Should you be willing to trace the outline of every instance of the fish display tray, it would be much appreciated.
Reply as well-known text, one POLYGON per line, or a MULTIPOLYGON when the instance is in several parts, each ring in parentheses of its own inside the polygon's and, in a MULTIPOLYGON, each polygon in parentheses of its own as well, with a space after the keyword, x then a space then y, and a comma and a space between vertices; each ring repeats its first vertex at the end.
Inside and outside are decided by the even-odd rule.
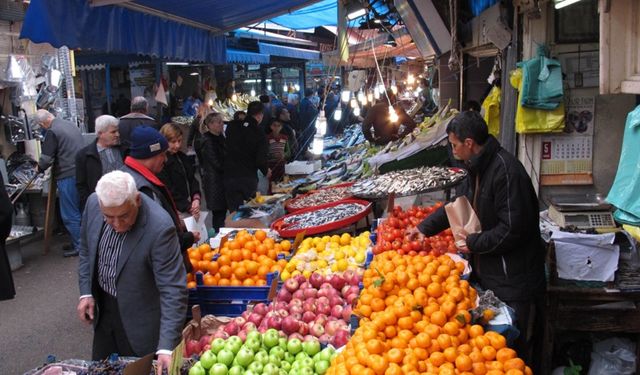
MULTIPOLYGON (((446 183, 440 184, 435 185, 425 189, 415 190, 410 190, 403 192, 396 192, 394 193, 396 197, 400 197, 409 196, 443 190, 451 188, 456 186, 460 184, 468 174, 463 169, 457 168, 447 168, 453 172, 459 173, 458 177, 446 183)), ((362 192, 354 191, 353 195, 358 198, 373 200, 382 199, 386 198, 392 193, 388 191, 376 193, 370 193, 370 194, 362 192)))
POLYGON ((329 203, 311 208, 302 209, 290 214, 284 216, 275 221, 270 227, 279 233, 281 237, 288 238, 294 237, 299 233, 305 232, 305 235, 313 235, 333 231, 355 223, 369 214, 371 210, 371 203, 365 200, 351 199, 347 199, 341 201, 329 203), (358 213, 339 220, 334 221, 321 225, 302 228, 289 229, 290 224, 285 223, 286 219, 294 216, 337 206, 343 204, 352 204, 350 203, 362 205, 364 207, 358 213))
POLYGON ((321 205, 328 203, 339 202, 348 199, 352 198, 352 194, 348 194, 340 199, 316 205, 299 207, 296 207, 296 203, 304 199, 316 194, 330 190, 339 188, 343 188, 352 186, 355 182, 348 182, 346 183, 340 184, 326 187, 314 190, 308 193, 300 195, 285 202, 285 207, 286 211, 291 213, 299 211, 304 209, 315 208, 321 205))

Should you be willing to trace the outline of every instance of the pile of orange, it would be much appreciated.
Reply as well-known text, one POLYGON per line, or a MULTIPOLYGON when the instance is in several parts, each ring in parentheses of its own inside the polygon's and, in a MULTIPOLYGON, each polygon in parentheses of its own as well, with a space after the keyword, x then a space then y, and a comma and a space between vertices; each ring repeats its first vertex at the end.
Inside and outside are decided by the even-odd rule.
POLYGON ((474 307, 477 291, 460 278, 465 265, 457 263, 447 256, 415 256, 401 255, 395 252, 385 252, 377 255, 364 275, 364 288, 359 298, 355 313, 361 316, 360 325, 344 349, 336 358, 327 374, 389 375, 406 374, 524 375, 533 373, 513 349, 508 348, 505 337, 495 332, 485 332, 482 326, 470 324, 471 317, 468 310, 474 307))
POLYGON ((204 284, 208 286, 265 286, 267 274, 277 271, 281 273, 288 262, 284 259, 278 259, 278 253, 288 255, 291 249, 291 242, 285 240, 279 243, 268 237, 265 231, 259 230, 253 235, 242 229, 233 240, 228 241, 221 247, 214 251, 207 243, 188 250, 189 259, 193 267, 193 272, 187 275, 187 288, 196 288, 195 273, 202 271, 204 284))

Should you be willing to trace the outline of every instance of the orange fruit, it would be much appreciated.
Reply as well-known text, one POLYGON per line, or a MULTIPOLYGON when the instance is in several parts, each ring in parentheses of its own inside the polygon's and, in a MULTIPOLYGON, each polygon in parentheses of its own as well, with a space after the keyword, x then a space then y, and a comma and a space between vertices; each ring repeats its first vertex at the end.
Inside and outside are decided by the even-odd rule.
POLYGON ((197 285, 195 281, 191 281, 187 282, 187 287, 188 289, 192 289, 196 288, 197 285))
POLYGON ((441 284, 437 283, 430 283, 427 287, 427 292, 429 296, 436 298, 440 297, 443 293, 441 284))
POLYGON ((465 354, 460 354, 456 357, 455 361, 456 369, 459 371, 468 371, 472 370, 473 366, 473 363, 471 359, 465 354))
POLYGON ((442 327, 446 322, 447 320, 447 316, 441 311, 436 311, 430 315, 430 321, 431 323, 442 327))
POLYGON ((504 370, 509 370, 514 369, 518 370, 522 372, 524 371, 526 366, 525 362, 521 359, 516 357, 517 358, 513 358, 506 360, 508 361, 504 361, 504 370))
POLYGON ((245 267, 239 266, 241 267, 237 267, 234 271, 234 274, 238 280, 244 280, 247 276, 247 271, 245 267))
POLYGON ((496 356, 496 360, 504 363, 509 360, 517 357, 517 353, 513 349, 504 347, 498 350, 496 356))
POLYGON ((382 354, 385 349, 384 344, 379 340, 369 340, 366 344, 366 348, 369 353, 372 354, 382 354))
POLYGON ((481 353, 485 360, 488 361, 493 361, 496 357, 496 350, 493 346, 487 345, 489 346, 486 346, 481 349, 481 353))
POLYGON ((228 265, 224 265, 220 267, 219 272, 222 278, 226 279, 230 278, 232 274, 232 270, 230 266, 228 265))

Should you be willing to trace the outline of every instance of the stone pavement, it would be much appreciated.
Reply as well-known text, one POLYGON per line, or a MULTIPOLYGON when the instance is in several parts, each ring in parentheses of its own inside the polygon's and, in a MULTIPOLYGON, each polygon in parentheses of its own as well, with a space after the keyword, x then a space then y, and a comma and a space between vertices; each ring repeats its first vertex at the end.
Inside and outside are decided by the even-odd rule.
POLYGON ((62 258, 62 245, 70 241, 64 236, 54 236, 53 245, 48 255, 42 256, 43 239, 29 243, 22 248, 24 266, 13 273, 17 296, 12 300, 0 301, 0 374, 5 375, 21 374, 44 364, 49 354, 55 355, 58 360, 69 359, 91 359, 92 328, 79 320, 75 312, 79 296, 77 276, 78 257, 62 258))

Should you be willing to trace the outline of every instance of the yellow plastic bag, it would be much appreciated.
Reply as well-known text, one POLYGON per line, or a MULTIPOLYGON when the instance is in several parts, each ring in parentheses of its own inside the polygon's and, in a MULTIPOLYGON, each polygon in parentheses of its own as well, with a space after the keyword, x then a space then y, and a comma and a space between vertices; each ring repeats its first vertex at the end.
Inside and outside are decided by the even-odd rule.
POLYGON ((518 98, 518 102, 516 114, 516 132, 525 134, 534 133, 539 133, 560 132, 564 129, 565 123, 564 124, 565 110, 564 103, 562 103, 554 110, 546 110, 526 108, 521 105, 522 87, 522 70, 519 68, 510 73, 510 84, 519 91, 518 98))
POLYGON ((484 119, 488 126, 489 133, 495 136, 498 136, 500 131, 500 109, 501 89, 495 85, 485 99, 482 104, 483 114, 484 119))
POLYGON ((640 242, 640 227, 638 227, 626 224, 623 224, 622 226, 624 230, 628 232, 636 241, 640 242))

